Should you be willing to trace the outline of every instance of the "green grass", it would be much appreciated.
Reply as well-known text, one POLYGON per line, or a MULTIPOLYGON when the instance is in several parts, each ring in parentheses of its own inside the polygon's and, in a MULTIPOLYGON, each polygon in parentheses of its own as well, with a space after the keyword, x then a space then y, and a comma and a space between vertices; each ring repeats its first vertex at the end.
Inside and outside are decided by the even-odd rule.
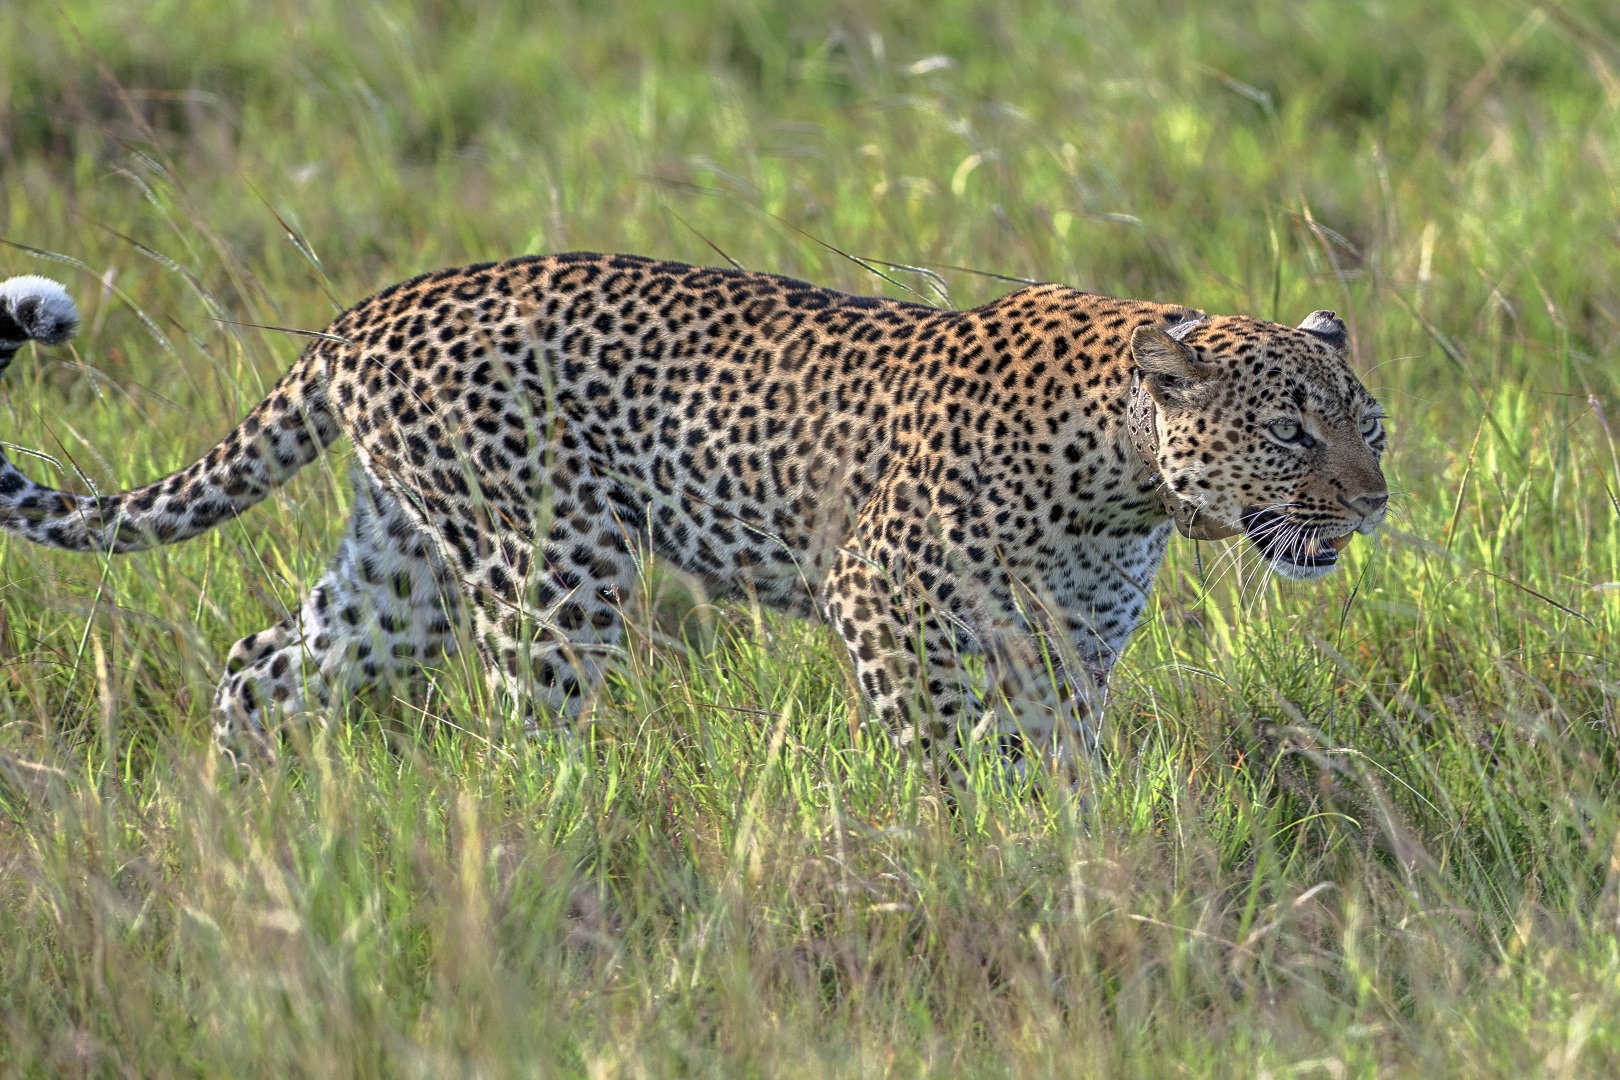
POLYGON ((66 280, 87 314, 73 350, 22 354, 0 387, 4 439, 55 459, 18 459, 35 477, 104 491, 164 475, 213 445, 298 351, 297 338, 238 324, 313 328, 378 286, 441 265, 531 251, 590 248, 744 264, 852 289, 975 305, 1013 286, 952 269, 877 278, 842 255, 989 271, 1292 321, 1321 306, 1347 314, 1359 369, 1391 413, 1392 525, 1318 586, 1270 585, 1215 547, 1175 540, 1149 618, 1117 673, 1107 732, 1113 776, 1086 810, 978 781, 957 812, 860 723, 834 643, 818 626, 708 602, 656 571, 594 724, 529 743, 494 743, 470 673, 452 669, 423 709, 372 697, 303 735, 279 770, 226 776, 208 748, 208 699, 229 642, 272 623, 320 571, 344 512, 344 452, 217 534, 169 550, 105 561, 0 544, 0 1069, 17 1076, 1614 1076, 1620 1060, 1620 22, 1611 5, 1305 0, 1249 11, 1213 0, 1047 6, 1030 3, 562 4, 21 0, 0 23, 0 236, 0 274, 43 272, 66 280))

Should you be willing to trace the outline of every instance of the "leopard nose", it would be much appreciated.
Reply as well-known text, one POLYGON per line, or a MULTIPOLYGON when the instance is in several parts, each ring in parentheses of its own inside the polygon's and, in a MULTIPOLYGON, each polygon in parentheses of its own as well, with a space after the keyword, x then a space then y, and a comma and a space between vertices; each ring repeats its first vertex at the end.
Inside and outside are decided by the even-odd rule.
POLYGON ((1348 501, 1352 508, 1365 517, 1371 517, 1383 510, 1388 501, 1388 493, 1381 493, 1360 496, 1348 501))
POLYGON ((1353 498, 1348 498, 1341 494, 1336 496, 1340 504, 1360 515, 1365 519, 1369 519, 1378 514, 1386 506, 1388 499, 1387 491, 1374 494, 1363 495, 1353 498))

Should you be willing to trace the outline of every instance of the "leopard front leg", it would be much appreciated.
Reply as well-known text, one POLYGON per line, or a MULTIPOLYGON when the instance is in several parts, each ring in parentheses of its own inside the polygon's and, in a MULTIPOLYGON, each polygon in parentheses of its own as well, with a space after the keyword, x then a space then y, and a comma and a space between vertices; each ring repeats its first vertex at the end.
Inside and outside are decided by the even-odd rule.
POLYGON ((1019 775, 1034 765, 1076 781, 1084 771, 1100 771, 1099 745, 1110 663, 1094 657, 1077 655, 1067 642, 1014 624, 1001 627, 986 650, 990 704, 976 736, 993 739, 1019 775))
POLYGON ((424 663, 454 651, 459 604, 458 590, 431 545, 397 501, 356 470, 356 500, 345 534, 330 565, 295 615, 235 643, 215 696, 215 739, 230 754, 242 749, 260 757, 275 757, 276 719, 333 703, 336 695, 406 680, 424 663))
POLYGON ((1095 655, 1077 656, 1067 644, 1027 630, 1013 613, 1002 615, 988 602, 959 602, 954 608, 938 596, 938 582, 949 579, 952 597, 968 575, 952 571, 911 573, 909 584, 871 559, 846 551, 835 561, 822 593, 822 615, 844 641, 864 697, 899 747, 916 747, 932 773, 959 779, 967 742, 1001 758, 1018 777, 1032 765, 1057 773, 1071 783, 1099 768, 1098 741, 1110 663, 1095 655), (977 653, 985 656, 986 679, 975 679, 964 663, 965 656, 977 653), (933 594, 926 592, 919 579, 925 575, 937 582, 933 594))
POLYGON ((881 493, 857 520, 857 531, 833 558, 821 590, 821 614, 845 642, 863 694, 898 746, 916 746, 934 772, 959 773, 968 743, 1000 757, 1019 775, 1033 762, 1076 779, 1095 762, 1107 671, 1117 650, 1097 648, 1094 639, 1047 630, 1054 604, 1014 579, 989 550, 979 554, 951 541, 965 530, 953 527, 949 504, 939 513, 937 500, 919 484, 899 480, 881 493), (976 679, 964 664, 965 654, 984 654, 987 679, 976 679))
POLYGON ((1166 523, 1117 536, 1091 538, 1084 549, 1074 553, 1079 567, 1059 565, 1033 580, 1002 579, 996 607, 1012 616, 990 650, 994 704, 999 705, 997 723, 1031 760, 1040 758, 1072 775, 1106 770, 1099 750, 1110 675, 1144 613, 1155 569, 1161 558, 1170 526, 1166 523))
POLYGON ((959 774, 961 762, 957 753, 963 731, 972 729, 983 709, 971 676, 963 665, 961 628, 926 596, 915 579, 909 580, 887 565, 847 548, 835 556, 821 590, 821 615, 840 637, 849 653, 858 683, 875 716, 898 747, 915 750, 930 773, 943 776, 959 774))

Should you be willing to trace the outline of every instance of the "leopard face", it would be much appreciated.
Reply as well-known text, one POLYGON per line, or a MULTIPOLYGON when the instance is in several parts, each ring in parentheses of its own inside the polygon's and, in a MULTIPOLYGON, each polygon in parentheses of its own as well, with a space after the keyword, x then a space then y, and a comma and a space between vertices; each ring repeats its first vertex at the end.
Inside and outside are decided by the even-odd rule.
POLYGON ((1160 470, 1168 489, 1209 518, 1240 529, 1280 576, 1313 579, 1333 572, 1341 549, 1355 532, 1371 533, 1383 519, 1389 494, 1379 462, 1386 443, 1382 407, 1357 379, 1347 360, 1347 329, 1332 311, 1317 311, 1296 328, 1235 316, 1211 317, 1164 330, 1145 326, 1134 333, 1131 349, 1154 408, 1160 470))

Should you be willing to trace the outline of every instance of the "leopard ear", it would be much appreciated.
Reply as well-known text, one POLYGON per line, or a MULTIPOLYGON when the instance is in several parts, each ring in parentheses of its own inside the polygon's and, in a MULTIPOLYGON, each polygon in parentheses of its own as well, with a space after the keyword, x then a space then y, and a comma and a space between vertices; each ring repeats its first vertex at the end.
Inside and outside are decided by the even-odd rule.
POLYGON ((1341 351, 1345 350, 1348 344, 1348 332, 1345 324, 1333 310, 1318 310, 1313 312, 1304 319, 1298 328, 1319 338, 1341 351))
POLYGON ((1133 358, 1150 393, 1158 401, 1179 397, 1213 374, 1216 367, 1199 360, 1194 351, 1161 328, 1154 326, 1138 326, 1132 334, 1131 347, 1133 358))

